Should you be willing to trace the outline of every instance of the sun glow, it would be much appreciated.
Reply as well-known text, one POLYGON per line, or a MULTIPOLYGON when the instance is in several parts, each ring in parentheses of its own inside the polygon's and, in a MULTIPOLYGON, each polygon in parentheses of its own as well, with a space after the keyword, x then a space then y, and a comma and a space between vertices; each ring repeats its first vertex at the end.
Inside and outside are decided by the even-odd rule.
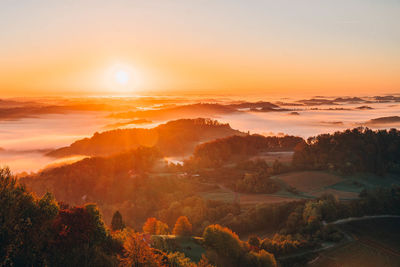
POLYGON ((106 77, 107 77, 107 84, 109 89, 115 93, 120 94, 128 94, 132 93, 137 90, 138 82, 137 72, 131 65, 123 64, 116 64, 108 69, 106 77))
POLYGON ((130 80, 130 76, 128 72, 124 70, 121 69, 116 72, 114 77, 116 82, 120 84, 120 85, 124 85, 128 84, 129 80, 130 80))

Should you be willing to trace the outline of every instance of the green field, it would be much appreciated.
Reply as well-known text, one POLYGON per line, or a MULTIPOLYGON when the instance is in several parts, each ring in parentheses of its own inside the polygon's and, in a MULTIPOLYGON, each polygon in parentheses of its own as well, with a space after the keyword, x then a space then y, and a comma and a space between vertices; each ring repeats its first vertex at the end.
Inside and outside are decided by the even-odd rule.
POLYGON ((347 191, 360 193, 364 188, 369 189, 377 187, 388 187, 394 184, 400 185, 400 177, 390 175, 384 176, 386 177, 378 176, 373 174, 365 173, 355 174, 357 175, 347 176, 343 176, 343 181, 333 185, 329 187, 337 190, 347 191))
POLYGON ((394 184, 400 185, 400 177, 389 175, 383 177, 367 173, 361 173, 349 176, 332 173, 325 171, 299 171, 282 174, 272 177, 274 179, 279 183, 282 189, 278 194, 282 196, 295 197, 297 196, 287 190, 291 187, 294 188, 298 191, 297 197, 308 197, 310 198, 317 197, 325 193, 329 193, 335 195, 340 199, 345 200, 357 198, 360 192, 365 189, 370 189, 378 187, 389 187, 394 184))
POLYGON ((173 235, 153 235, 152 238, 154 246, 159 249, 170 252, 176 252, 176 251, 184 253, 186 257, 190 258, 193 261, 198 262, 201 258, 205 251, 202 245, 202 238, 196 237, 180 237, 173 235))

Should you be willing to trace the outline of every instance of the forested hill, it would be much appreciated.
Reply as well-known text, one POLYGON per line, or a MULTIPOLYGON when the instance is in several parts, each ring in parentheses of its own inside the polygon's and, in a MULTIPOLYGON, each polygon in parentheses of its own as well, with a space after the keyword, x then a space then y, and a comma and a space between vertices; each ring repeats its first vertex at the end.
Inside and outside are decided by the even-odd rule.
POLYGON ((294 136, 285 136, 281 137, 271 136, 267 137, 256 134, 251 135, 241 136, 233 136, 222 138, 198 145, 195 149, 193 156, 190 161, 194 163, 199 164, 202 166, 218 166, 229 161, 245 158, 249 156, 253 156, 259 153, 264 152, 293 151, 298 144, 305 142, 303 138, 294 136))
POLYGON ((84 159, 69 165, 46 169, 36 174, 21 178, 18 180, 40 196, 48 192, 54 194, 58 200, 64 201, 70 204, 82 204, 88 200, 92 200, 100 204, 107 202, 116 202, 120 199, 127 199, 126 190, 132 195, 132 189, 135 185, 131 175, 138 176, 149 171, 153 166, 161 157, 157 149, 140 147, 132 151, 108 157, 93 157, 84 159))
POLYGON ((134 128, 132 129, 118 129, 95 134, 90 138, 86 138, 75 142, 69 146, 54 150, 48 153, 48 156, 57 157, 64 157, 73 155, 104 156, 131 150, 140 146, 157 147, 164 156, 176 156, 191 153, 196 145, 202 142, 234 135, 244 135, 244 133, 233 129, 228 124, 224 124, 209 119, 199 118, 197 119, 182 119, 168 122, 151 129, 134 128))
POLYGON ((388 173, 400 173, 400 131, 395 129, 374 131, 367 128, 356 128, 351 130, 347 130, 343 132, 337 132, 333 134, 324 134, 314 137, 308 139, 307 143, 298 146, 293 157, 293 164, 296 168, 305 169, 329 169, 339 171, 344 173, 363 172, 370 172, 381 175, 388 173))

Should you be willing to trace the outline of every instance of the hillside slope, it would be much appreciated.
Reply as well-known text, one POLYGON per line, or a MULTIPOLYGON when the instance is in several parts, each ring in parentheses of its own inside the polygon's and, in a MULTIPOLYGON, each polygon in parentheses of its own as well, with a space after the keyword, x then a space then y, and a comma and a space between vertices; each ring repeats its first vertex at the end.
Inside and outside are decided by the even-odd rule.
POLYGON ((136 128, 130 129, 120 129, 99 133, 95 133, 92 137, 79 140, 66 147, 60 148, 50 152, 46 155, 58 158, 75 155, 98 156, 105 156, 128 151, 136 148, 140 146, 151 147, 157 147, 164 156, 177 156, 191 153, 196 145, 202 142, 224 137, 235 135, 245 135, 241 132, 233 129, 228 124, 224 124, 208 119, 199 118, 197 119, 182 119, 168 122, 151 129, 136 128))

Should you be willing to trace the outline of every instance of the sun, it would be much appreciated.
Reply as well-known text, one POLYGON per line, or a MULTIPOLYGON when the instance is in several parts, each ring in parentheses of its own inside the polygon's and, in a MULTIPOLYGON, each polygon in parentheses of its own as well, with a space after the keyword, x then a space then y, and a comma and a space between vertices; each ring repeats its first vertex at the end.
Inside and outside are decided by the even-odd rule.
POLYGON ((118 71, 117 69, 114 75, 114 78, 116 83, 122 85, 127 85, 129 82, 131 77, 129 72, 123 69, 119 69, 118 71))
POLYGON ((128 94, 133 93, 136 91, 138 84, 138 79, 137 70, 130 64, 124 64, 119 63, 112 65, 108 68, 105 76, 106 80, 107 88, 115 94, 128 94))

